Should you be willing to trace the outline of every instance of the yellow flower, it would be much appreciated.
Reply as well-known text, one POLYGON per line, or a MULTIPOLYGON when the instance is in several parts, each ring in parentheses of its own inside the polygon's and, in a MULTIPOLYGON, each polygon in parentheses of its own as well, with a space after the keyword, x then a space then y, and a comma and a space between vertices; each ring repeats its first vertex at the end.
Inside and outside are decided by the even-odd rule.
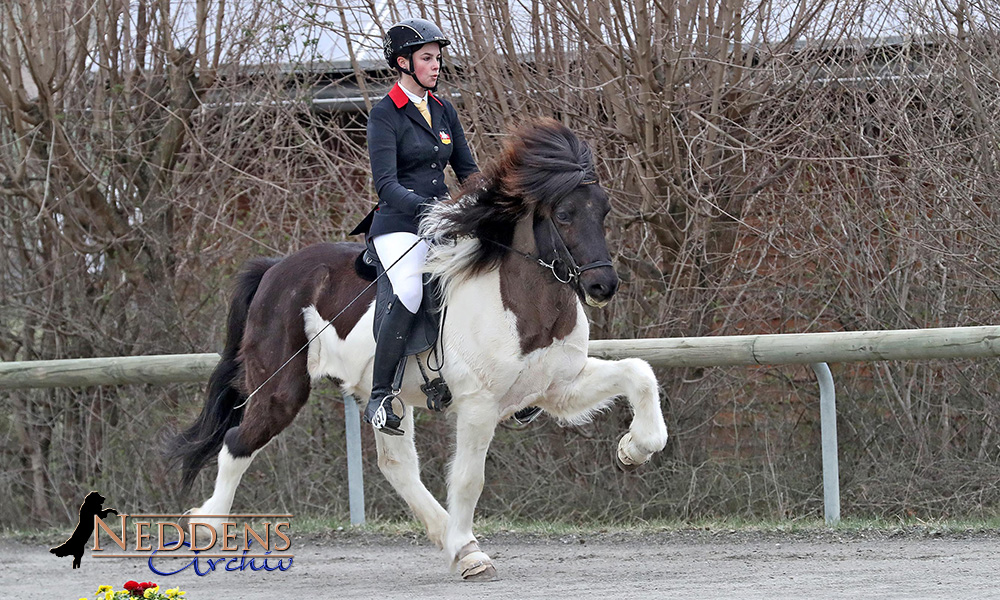
POLYGON ((145 590, 143 597, 147 599, 152 597, 154 593, 154 588, 152 588, 145 590))
POLYGON ((104 600, 114 600, 114 595, 112 590, 106 590, 104 600))
POLYGON ((102 585, 97 589, 98 593, 101 593, 113 590, 113 587, 109 585, 102 585))

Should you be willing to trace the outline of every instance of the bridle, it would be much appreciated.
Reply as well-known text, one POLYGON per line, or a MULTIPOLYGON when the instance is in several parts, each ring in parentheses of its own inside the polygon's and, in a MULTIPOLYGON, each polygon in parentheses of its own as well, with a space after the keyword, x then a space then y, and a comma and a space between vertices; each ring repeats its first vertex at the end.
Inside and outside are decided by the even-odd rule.
POLYGON ((529 255, 525 255, 534 259, 543 267, 549 269, 557 281, 564 284, 570 284, 579 278, 582 273, 592 269, 604 267, 613 267, 612 262, 607 260, 595 261, 579 266, 570 252, 556 226, 550 217, 545 219, 548 224, 556 255, 548 264, 542 258, 529 255), (559 264, 565 264, 565 278, 560 276, 559 264))
MULTIPOLYGON (((538 256, 517 250, 512 247, 494 240, 487 240, 492 243, 515 253, 531 261, 535 262, 544 268, 550 270, 556 280, 563 284, 572 284, 578 280, 580 275, 589 270, 605 267, 613 267, 613 263, 608 260, 594 261, 581 266, 576 261, 569 250, 563 238, 550 215, 543 220, 548 223, 549 231, 556 256, 549 262, 538 256), (561 274, 563 269, 559 267, 564 267, 565 275, 561 274)), ((597 184, 596 179, 580 182, 580 185, 597 184)))

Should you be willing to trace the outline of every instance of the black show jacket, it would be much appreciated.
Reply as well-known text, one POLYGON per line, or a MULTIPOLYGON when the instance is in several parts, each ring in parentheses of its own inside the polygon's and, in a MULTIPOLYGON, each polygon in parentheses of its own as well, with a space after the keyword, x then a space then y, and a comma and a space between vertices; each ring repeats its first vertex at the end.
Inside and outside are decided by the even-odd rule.
POLYGON ((461 182, 478 170, 454 107, 446 100, 437 98, 428 92, 428 106, 433 126, 429 126, 420 112, 397 83, 383 99, 370 112, 367 130, 367 141, 375 188, 379 199, 369 233, 373 237, 384 233, 399 232, 416 233, 422 205, 434 198, 448 196, 448 190, 444 180, 444 168, 449 162, 461 182))

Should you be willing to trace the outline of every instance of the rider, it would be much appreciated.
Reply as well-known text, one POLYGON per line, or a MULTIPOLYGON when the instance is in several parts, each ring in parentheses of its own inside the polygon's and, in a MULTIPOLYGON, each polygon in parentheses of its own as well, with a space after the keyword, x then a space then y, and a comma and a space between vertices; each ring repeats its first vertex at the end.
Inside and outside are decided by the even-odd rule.
POLYGON ((392 26, 384 37, 384 55, 390 67, 399 73, 398 81, 389 92, 370 112, 367 130, 368 147, 375 188, 379 199, 368 233, 391 284, 394 295, 382 320, 376 339, 371 396, 363 418, 384 434, 401 435, 401 417, 394 414, 392 406, 392 384, 398 365, 403 358, 410 329, 422 300, 422 269, 429 247, 417 236, 418 222, 428 207, 448 194, 444 173, 445 164, 450 164, 461 182, 478 170, 454 107, 445 99, 434 96, 441 67, 441 49, 451 43, 436 25, 424 19, 407 19, 392 26))

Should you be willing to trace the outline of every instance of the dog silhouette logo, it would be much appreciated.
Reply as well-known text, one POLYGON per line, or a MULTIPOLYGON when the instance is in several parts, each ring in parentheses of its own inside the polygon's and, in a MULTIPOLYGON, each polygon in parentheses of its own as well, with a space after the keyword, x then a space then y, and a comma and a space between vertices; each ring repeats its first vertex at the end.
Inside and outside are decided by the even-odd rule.
POLYGON ((62 544, 49 550, 57 557, 73 556, 72 569, 80 568, 82 557, 89 540, 95 529, 95 516, 105 519, 110 514, 119 515, 118 511, 112 508, 103 509, 103 504, 106 499, 96 491, 91 491, 84 500, 79 509, 79 519, 73 534, 62 544))

